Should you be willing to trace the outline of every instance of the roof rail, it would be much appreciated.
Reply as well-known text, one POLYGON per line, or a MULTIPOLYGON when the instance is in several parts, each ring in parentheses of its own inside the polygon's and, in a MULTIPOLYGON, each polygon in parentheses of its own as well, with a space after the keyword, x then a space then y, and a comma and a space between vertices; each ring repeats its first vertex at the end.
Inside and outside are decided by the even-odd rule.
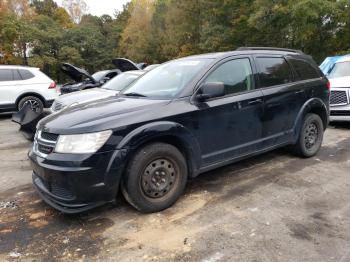
POLYGON ((277 51, 283 51, 296 53, 301 54, 305 54, 300 50, 299 50, 284 48, 268 47, 240 47, 235 50, 239 51, 256 50, 260 50, 277 51))

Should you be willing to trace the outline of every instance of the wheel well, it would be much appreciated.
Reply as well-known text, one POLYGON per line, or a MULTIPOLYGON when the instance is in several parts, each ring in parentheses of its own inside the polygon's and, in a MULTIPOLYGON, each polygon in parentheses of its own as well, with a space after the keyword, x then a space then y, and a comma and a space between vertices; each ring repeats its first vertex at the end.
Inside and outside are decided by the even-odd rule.
POLYGON ((312 107, 308 113, 313 113, 318 115, 321 119, 323 123, 324 129, 326 129, 328 125, 328 114, 326 110, 322 107, 313 107, 313 109, 312 107))
POLYGON ((185 158, 188 169, 189 175, 189 177, 194 174, 194 172, 193 174, 194 168, 193 161, 191 157, 191 153, 189 149, 188 148, 181 139, 175 136, 167 135, 166 136, 162 136, 149 139, 137 145, 138 146, 133 149, 133 151, 127 161, 126 168, 127 166, 129 161, 139 148, 143 147, 148 144, 155 143, 159 142, 169 144, 175 147, 182 153, 185 158))
POLYGON ((21 95, 17 98, 16 102, 16 106, 18 109, 18 105, 21 100, 25 97, 29 96, 33 96, 36 97, 41 100, 45 108, 45 100, 40 94, 34 93, 25 93, 21 95))

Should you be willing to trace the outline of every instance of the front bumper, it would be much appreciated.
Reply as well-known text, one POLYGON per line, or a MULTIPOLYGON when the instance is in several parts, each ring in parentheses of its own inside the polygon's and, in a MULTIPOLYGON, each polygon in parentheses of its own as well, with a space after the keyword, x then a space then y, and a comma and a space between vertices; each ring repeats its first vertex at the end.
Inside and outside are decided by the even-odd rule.
POLYGON ((331 122, 338 121, 350 121, 350 105, 346 105, 342 106, 331 106, 330 109, 330 120, 331 122))
POLYGON ((31 149, 28 155, 33 169, 33 173, 32 177, 34 186, 44 201, 54 208, 62 212, 71 214, 78 213, 94 208, 114 200, 118 192, 120 178, 123 170, 124 155, 122 150, 113 151, 88 155, 61 154, 53 153, 44 158, 35 154, 31 149))

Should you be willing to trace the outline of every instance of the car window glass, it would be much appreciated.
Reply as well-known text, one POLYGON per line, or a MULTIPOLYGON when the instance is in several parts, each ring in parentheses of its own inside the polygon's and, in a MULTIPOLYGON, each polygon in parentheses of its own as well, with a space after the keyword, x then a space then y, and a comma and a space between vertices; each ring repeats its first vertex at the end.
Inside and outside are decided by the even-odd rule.
POLYGON ((19 70, 14 69, 13 71, 12 69, 13 77, 14 82, 15 81, 22 80, 22 79, 18 71, 19 70))
POLYGON ((12 71, 11 69, 0 69, 0 81, 11 81, 13 80, 12 71))
POLYGON ((222 82, 225 87, 225 95, 247 91, 253 89, 253 76, 250 62, 248 58, 243 58, 241 59, 237 59, 229 61, 221 65, 212 72, 210 74, 206 79, 204 83, 217 82, 222 82))
POLYGON ((19 70, 18 70, 23 80, 26 80, 34 77, 34 76, 29 70, 21 69, 19 70))
POLYGON ((350 76, 350 62, 339 62, 334 65, 334 66, 328 77, 330 78, 345 77, 350 76))
POLYGON ((140 75, 125 73, 123 73, 115 77, 103 85, 101 88, 106 89, 118 91, 120 91, 128 86, 138 78, 140 77, 140 75))
POLYGON ((110 72, 112 73, 108 73, 105 77, 109 79, 111 79, 117 75, 119 73, 115 72, 110 72))
POLYGON ((297 74, 297 78, 300 80, 305 80, 310 79, 319 78, 320 76, 318 72, 315 68, 305 61, 294 59, 289 59, 290 62, 297 74))
POLYGON ((291 72, 289 66, 285 60, 284 58, 274 57, 259 57, 257 58, 257 62, 259 69, 259 75, 261 87, 268 87, 276 85, 280 85, 285 84, 291 82, 291 72))

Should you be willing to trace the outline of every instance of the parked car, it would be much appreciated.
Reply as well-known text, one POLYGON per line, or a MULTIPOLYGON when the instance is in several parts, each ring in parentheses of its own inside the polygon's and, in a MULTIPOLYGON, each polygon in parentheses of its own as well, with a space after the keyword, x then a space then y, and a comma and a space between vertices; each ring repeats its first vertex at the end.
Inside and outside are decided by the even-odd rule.
POLYGON ((105 84, 100 88, 94 88, 68 94, 62 95, 55 99, 49 111, 38 113, 32 111, 30 107, 25 107, 23 108, 12 116, 12 121, 18 123, 20 126, 20 130, 25 137, 29 140, 33 140, 36 130, 37 123, 43 118, 47 116, 52 113, 55 113, 66 108, 70 106, 85 103, 89 103, 101 99, 112 96, 116 96, 121 90, 125 88, 142 75, 147 71, 138 70, 136 71, 130 71, 120 74, 105 84))
POLYGON ((330 80, 331 93, 330 100, 330 121, 350 121, 350 56, 345 56, 338 60, 337 60, 331 71, 328 76, 330 80))
POLYGON ((50 107, 53 101, 58 95, 55 82, 43 73, 38 68, 10 65, 0 65, 0 112, 11 112, 19 110, 25 105, 29 104, 31 109, 37 113, 41 113, 45 107, 50 107))
POLYGON ((327 127, 329 114, 329 96, 328 81, 311 58, 299 51, 285 49, 263 48, 241 48, 235 51, 200 55, 177 59, 161 65, 146 74, 116 96, 82 105, 72 106, 39 122, 35 140, 28 154, 33 168, 33 184, 41 196, 48 204, 65 213, 75 213, 84 211, 114 200, 120 187, 127 201, 141 212, 154 212, 163 210, 175 203, 184 190, 187 180, 207 171, 289 144, 302 157, 312 157, 320 150, 324 131, 327 127))
POLYGON ((117 59, 113 59, 112 62, 116 67, 116 69, 110 70, 105 70, 97 72, 91 75, 85 70, 74 66, 68 63, 63 63, 60 69, 74 81, 73 83, 67 83, 63 85, 60 89, 61 94, 65 94, 78 91, 99 87, 100 87, 105 83, 117 75, 123 72, 134 70, 142 70, 143 64, 139 66, 131 61, 127 59, 123 58, 119 58, 117 59))
POLYGON ((346 55, 342 56, 336 56, 328 57, 322 62, 320 66, 319 66, 321 70, 324 74, 324 75, 328 76, 332 70, 336 62, 340 59, 346 56, 350 56, 350 55, 346 55))

